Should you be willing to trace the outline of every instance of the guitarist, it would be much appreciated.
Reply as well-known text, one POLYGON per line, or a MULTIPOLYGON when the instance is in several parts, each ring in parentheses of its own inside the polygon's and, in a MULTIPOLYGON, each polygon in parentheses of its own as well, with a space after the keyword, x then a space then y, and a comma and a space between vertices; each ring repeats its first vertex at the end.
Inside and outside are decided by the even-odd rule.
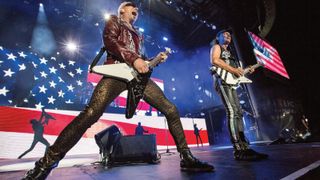
MULTIPOLYGON (((103 113, 106 107, 123 91, 127 89, 127 83, 118 80, 104 77, 98 84, 95 89, 89 103, 86 107, 61 133, 55 142, 43 157, 35 163, 35 168, 27 172, 25 179, 45 179, 49 173, 65 155, 80 139, 87 129, 97 121, 103 113)), ((117 61, 124 62, 133 67, 140 73, 147 73, 149 69, 143 58, 141 50, 142 39, 133 25, 138 17, 138 8, 133 2, 122 2, 118 9, 118 16, 112 16, 106 23, 103 35, 104 44, 108 53, 107 61, 113 63, 117 61)), ((194 171, 212 171, 214 168, 210 165, 200 161, 194 157, 188 148, 184 133, 177 108, 165 97, 161 89, 150 79, 145 89, 143 99, 165 115, 168 121, 169 129, 175 141, 177 148, 181 155, 181 163, 180 161, 181 170, 194 171)), ((163 61, 168 57, 164 54, 161 54, 163 61)))
MULTIPOLYGON (((242 160, 249 161, 265 159, 269 156, 250 149, 249 144, 246 140, 244 133, 244 127, 242 119, 243 119, 242 111, 236 89, 222 80, 216 77, 216 89, 221 98, 227 112, 228 129, 231 137, 231 141, 233 145, 234 151, 234 158, 237 160, 242 160)), ((210 54, 211 64, 215 66, 219 67, 231 73, 235 76, 238 77, 243 75, 244 71, 242 68, 238 67, 236 61, 228 47, 231 42, 231 33, 227 30, 222 30, 217 33, 216 38, 214 41, 214 45, 212 46, 210 54)), ((255 69, 250 69, 251 74, 255 69)))

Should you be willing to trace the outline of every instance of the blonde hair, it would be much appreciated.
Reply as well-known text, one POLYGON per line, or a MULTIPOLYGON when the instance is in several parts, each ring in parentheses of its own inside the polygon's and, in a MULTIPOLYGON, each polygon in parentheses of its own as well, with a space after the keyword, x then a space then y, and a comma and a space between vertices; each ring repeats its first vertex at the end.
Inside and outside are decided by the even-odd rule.
POLYGON ((123 2, 119 5, 118 10, 118 16, 120 16, 122 14, 121 11, 124 7, 128 6, 137 7, 135 3, 127 1, 124 1, 126 2, 123 2))

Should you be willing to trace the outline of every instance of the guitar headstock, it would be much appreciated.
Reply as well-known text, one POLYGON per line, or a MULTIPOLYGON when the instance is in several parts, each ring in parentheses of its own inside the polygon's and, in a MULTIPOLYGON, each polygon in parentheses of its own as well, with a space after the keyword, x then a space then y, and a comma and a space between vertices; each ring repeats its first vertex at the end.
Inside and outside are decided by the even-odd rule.
POLYGON ((165 50, 165 52, 168 56, 168 54, 172 54, 173 52, 171 48, 167 47, 165 47, 166 52, 165 50))

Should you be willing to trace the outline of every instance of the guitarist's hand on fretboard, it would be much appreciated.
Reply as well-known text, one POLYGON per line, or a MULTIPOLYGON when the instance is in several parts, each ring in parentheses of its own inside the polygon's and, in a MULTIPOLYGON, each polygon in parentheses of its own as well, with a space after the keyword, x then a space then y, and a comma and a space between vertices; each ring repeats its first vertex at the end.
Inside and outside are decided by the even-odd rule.
POLYGON ((168 56, 165 52, 161 52, 156 56, 159 56, 161 58, 161 62, 165 62, 168 57, 168 56))
POLYGON ((249 73, 252 74, 255 70, 255 68, 254 67, 250 65, 249 68, 249 73))
POLYGON ((143 59, 139 58, 135 60, 133 64, 134 68, 140 73, 147 73, 149 70, 149 68, 147 64, 143 59))

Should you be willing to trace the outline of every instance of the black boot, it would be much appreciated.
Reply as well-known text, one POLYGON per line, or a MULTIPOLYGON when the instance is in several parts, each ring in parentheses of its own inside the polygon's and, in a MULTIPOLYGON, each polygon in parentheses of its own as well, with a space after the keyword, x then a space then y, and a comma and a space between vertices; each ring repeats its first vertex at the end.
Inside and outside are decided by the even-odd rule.
POLYGON ((34 169, 29 170, 22 179, 23 180, 42 180, 46 179, 46 178, 50 173, 53 168, 57 167, 58 163, 58 162, 51 165, 47 164, 43 162, 43 158, 40 159, 40 160, 35 163, 35 165, 34 169))
POLYGON ((202 172, 207 172, 214 171, 214 167, 211 165, 205 162, 202 162, 194 157, 190 151, 191 150, 185 150, 181 152, 180 157, 181 157, 180 166, 182 171, 202 172))
POLYGON ((268 158, 268 155, 267 154, 259 153, 251 149, 247 149, 243 150, 234 150, 234 157, 236 160, 243 161, 254 161, 266 159, 268 158))
POLYGON ((64 155, 56 153, 51 152, 53 151, 48 150, 48 151, 43 158, 41 158, 36 162, 35 163, 35 167, 27 172, 25 175, 26 176, 21 179, 25 180, 44 180, 50 174, 51 170, 58 166, 59 160, 63 158, 64 155))

